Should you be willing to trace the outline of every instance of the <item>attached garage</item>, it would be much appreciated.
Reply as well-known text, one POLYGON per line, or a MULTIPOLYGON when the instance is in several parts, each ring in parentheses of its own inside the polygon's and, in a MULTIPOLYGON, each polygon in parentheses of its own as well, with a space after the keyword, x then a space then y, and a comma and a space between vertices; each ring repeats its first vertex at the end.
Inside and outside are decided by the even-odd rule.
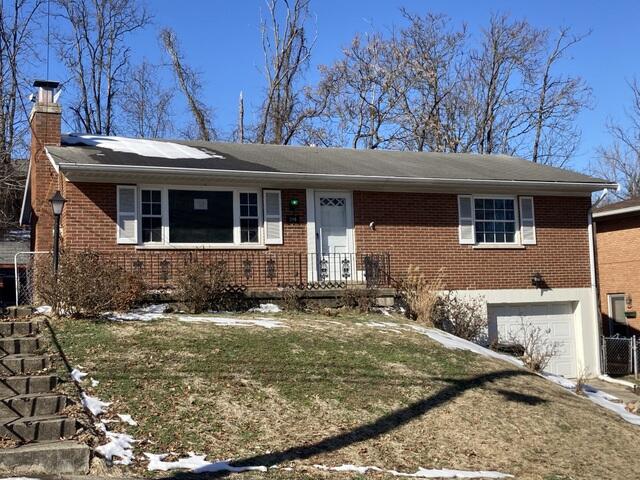
POLYGON ((550 302, 542 303, 496 305, 489 304, 487 308, 490 340, 508 341, 522 337, 523 325, 530 325, 535 328, 539 328, 548 335, 549 340, 558 344, 558 353, 550 362, 546 370, 552 373, 572 378, 577 376, 575 312, 575 304, 571 302, 550 302))

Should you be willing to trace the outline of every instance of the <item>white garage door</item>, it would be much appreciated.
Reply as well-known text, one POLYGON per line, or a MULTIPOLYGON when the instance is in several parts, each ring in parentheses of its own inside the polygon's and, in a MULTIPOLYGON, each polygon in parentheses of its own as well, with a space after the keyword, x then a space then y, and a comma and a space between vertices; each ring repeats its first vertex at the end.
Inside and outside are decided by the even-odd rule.
POLYGON ((537 303, 535 304, 501 305, 488 305, 489 333, 490 341, 498 338, 502 341, 508 341, 522 336, 522 325, 531 325, 539 328, 548 335, 549 340, 558 344, 558 353, 551 360, 546 370, 552 373, 572 378, 576 376, 576 357, 575 352, 576 346, 574 328, 574 310, 571 303, 537 303))

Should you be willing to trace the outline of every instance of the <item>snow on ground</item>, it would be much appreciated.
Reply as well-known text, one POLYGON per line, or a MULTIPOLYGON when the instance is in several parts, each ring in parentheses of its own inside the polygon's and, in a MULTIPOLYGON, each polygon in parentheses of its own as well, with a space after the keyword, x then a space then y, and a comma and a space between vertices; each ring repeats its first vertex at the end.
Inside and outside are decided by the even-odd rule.
POLYGON ((171 142, 110 136, 105 136, 82 134, 64 134, 62 137, 62 143, 68 145, 86 145, 124 153, 131 153, 148 157, 175 159, 182 159, 186 158, 193 159, 225 158, 222 155, 211 152, 205 151, 189 146, 171 142))
POLYGON ((251 309, 249 310, 250 312, 263 313, 278 313, 282 311, 278 305, 271 303, 262 303, 264 304, 259 304, 259 306, 251 309))
POLYGON ((109 462, 122 465, 130 465, 133 459, 133 444, 137 441, 129 435, 122 433, 108 432, 104 423, 99 423, 95 426, 103 432, 109 441, 106 444, 96 447, 95 451, 105 458, 109 462))
MULTIPOLYGON (((518 367, 524 367, 523 363, 518 359, 508 355, 502 354, 437 329, 411 324, 400 324, 389 322, 369 322, 364 324, 376 328, 391 330, 400 328, 412 330, 426 336, 448 348, 468 350, 484 356, 509 362, 518 367)), ((624 420, 632 424, 640 426, 640 416, 628 412, 618 398, 588 385, 584 385, 583 391, 586 397, 594 403, 617 414, 624 420)), ((563 377, 546 372, 541 376, 575 394, 576 387, 575 383, 563 377)))
POLYGON ((95 388, 96 387, 98 386, 100 382, 99 381, 92 378, 90 378, 91 384, 91 386, 95 388))
POLYGON ((285 324, 277 320, 269 318, 243 319, 227 317, 205 316, 178 315, 177 319, 182 322, 193 323, 212 323, 221 326, 237 326, 242 327, 257 326, 269 329, 276 328, 288 328, 285 324))
POLYGON ((136 426, 138 425, 137 421, 133 420, 130 414, 117 414, 117 415, 122 422, 128 424, 132 426, 136 426))
POLYGON ((35 310, 34 310, 36 314, 45 315, 49 315, 52 311, 52 307, 47 305, 43 305, 35 308, 35 310))
POLYGON ((166 317, 168 315, 165 313, 166 305, 162 304, 154 304, 122 313, 114 312, 107 313, 105 318, 115 321, 151 321, 166 317))
POLYGON ((238 473, 248 471, 257 471, 266 472, 268 467, 262 466, 233 467, 229 461, 224 461, 210 462, 205 460, 205 455, 197 455, 191 452, 188 457, 181 458, 176 461, 171 461, 167 462, 163 461, 167 454, 159 454, 143 453, 149 461, 148 468, 149 471, 167 471, 177 469, 183 469, 188 470, 194 473, 206 473, 227 472, 238 473))
POLYGON ((81 371, 77 368, 75 368, 71 371, 70 375, 72 379, 76 382, 80 383, 84 381, 84 376, 85 378, 88 374, 81 371))
POLYGON ((412 473, 399 472, 394 470, 383 469, 373 466, 358 466, 348 464, 335 467, 329 467, 322 465, 314 465, 315 468, 325 471, 348 472, 353 472, 363 474, 370 472, 386 473, 398 477, 429 478, 459 478, 484 479, 489 478, 493 479, 500 478, 512 478, 512 475, 493 471, 471 471, 444 469, 429 469, 419 468, 416 472, 412 473))
POLYGON ((112 404, 109 402, 104 402, 97 397, 93 397, 89 395, 82 391, 82 398, 81 398, 83 406, 89 410, 93 415, 97 416, 105 412, 105 409, 112 404))

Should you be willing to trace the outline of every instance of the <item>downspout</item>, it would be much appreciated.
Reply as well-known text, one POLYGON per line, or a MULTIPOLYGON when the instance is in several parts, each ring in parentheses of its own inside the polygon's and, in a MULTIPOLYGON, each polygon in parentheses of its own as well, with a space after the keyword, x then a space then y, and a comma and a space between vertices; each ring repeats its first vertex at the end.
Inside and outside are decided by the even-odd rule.
POLYGON ((605 189, 599 197, 588 210, 588 225, 589 247, 590 277, 590 283, 592 302, 592 310, 597 322, 597 327, 594 331, 595 338, 594 343, 596 350, 597 361, 596 368, 596 373, 599 377, 602 373, 601 369, 602 361, 601 357, 600 338, 602 334, 602 319, 599 306, 598 285, 596 271, 596 255, 595 251, 596 235, 596 227, 593 222, 592 211, 596 207, 601 203, 609 192, 609 189, 605 189))

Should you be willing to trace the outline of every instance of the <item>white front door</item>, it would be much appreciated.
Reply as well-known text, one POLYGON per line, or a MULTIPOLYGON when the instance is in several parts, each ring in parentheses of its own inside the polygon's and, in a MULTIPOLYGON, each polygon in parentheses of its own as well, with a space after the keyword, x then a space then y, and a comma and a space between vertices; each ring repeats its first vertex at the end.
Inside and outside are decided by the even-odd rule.
POLYGON ((504 342, 518 341, 524 333, 524 327, 530 332, 534 329, 538 329, 547 338, 548 342, 557 346, 556 356, 552 357, 547 368, 548 372, 571 378, 575 378, 577 374, 576 351, 576 340, 574 330, 574 306, 570 303, 541 303, 510 305, 488 305, 489 337, 491 341, 498 339, 504 342))
POLYGON ((348 281, 355 270, 355 257, 350 246, 350 211, 351 203, 349 194, 345 192, 316 192, 315 204, 316 220, 316 249, 318 256, 318 281, 348 281))

